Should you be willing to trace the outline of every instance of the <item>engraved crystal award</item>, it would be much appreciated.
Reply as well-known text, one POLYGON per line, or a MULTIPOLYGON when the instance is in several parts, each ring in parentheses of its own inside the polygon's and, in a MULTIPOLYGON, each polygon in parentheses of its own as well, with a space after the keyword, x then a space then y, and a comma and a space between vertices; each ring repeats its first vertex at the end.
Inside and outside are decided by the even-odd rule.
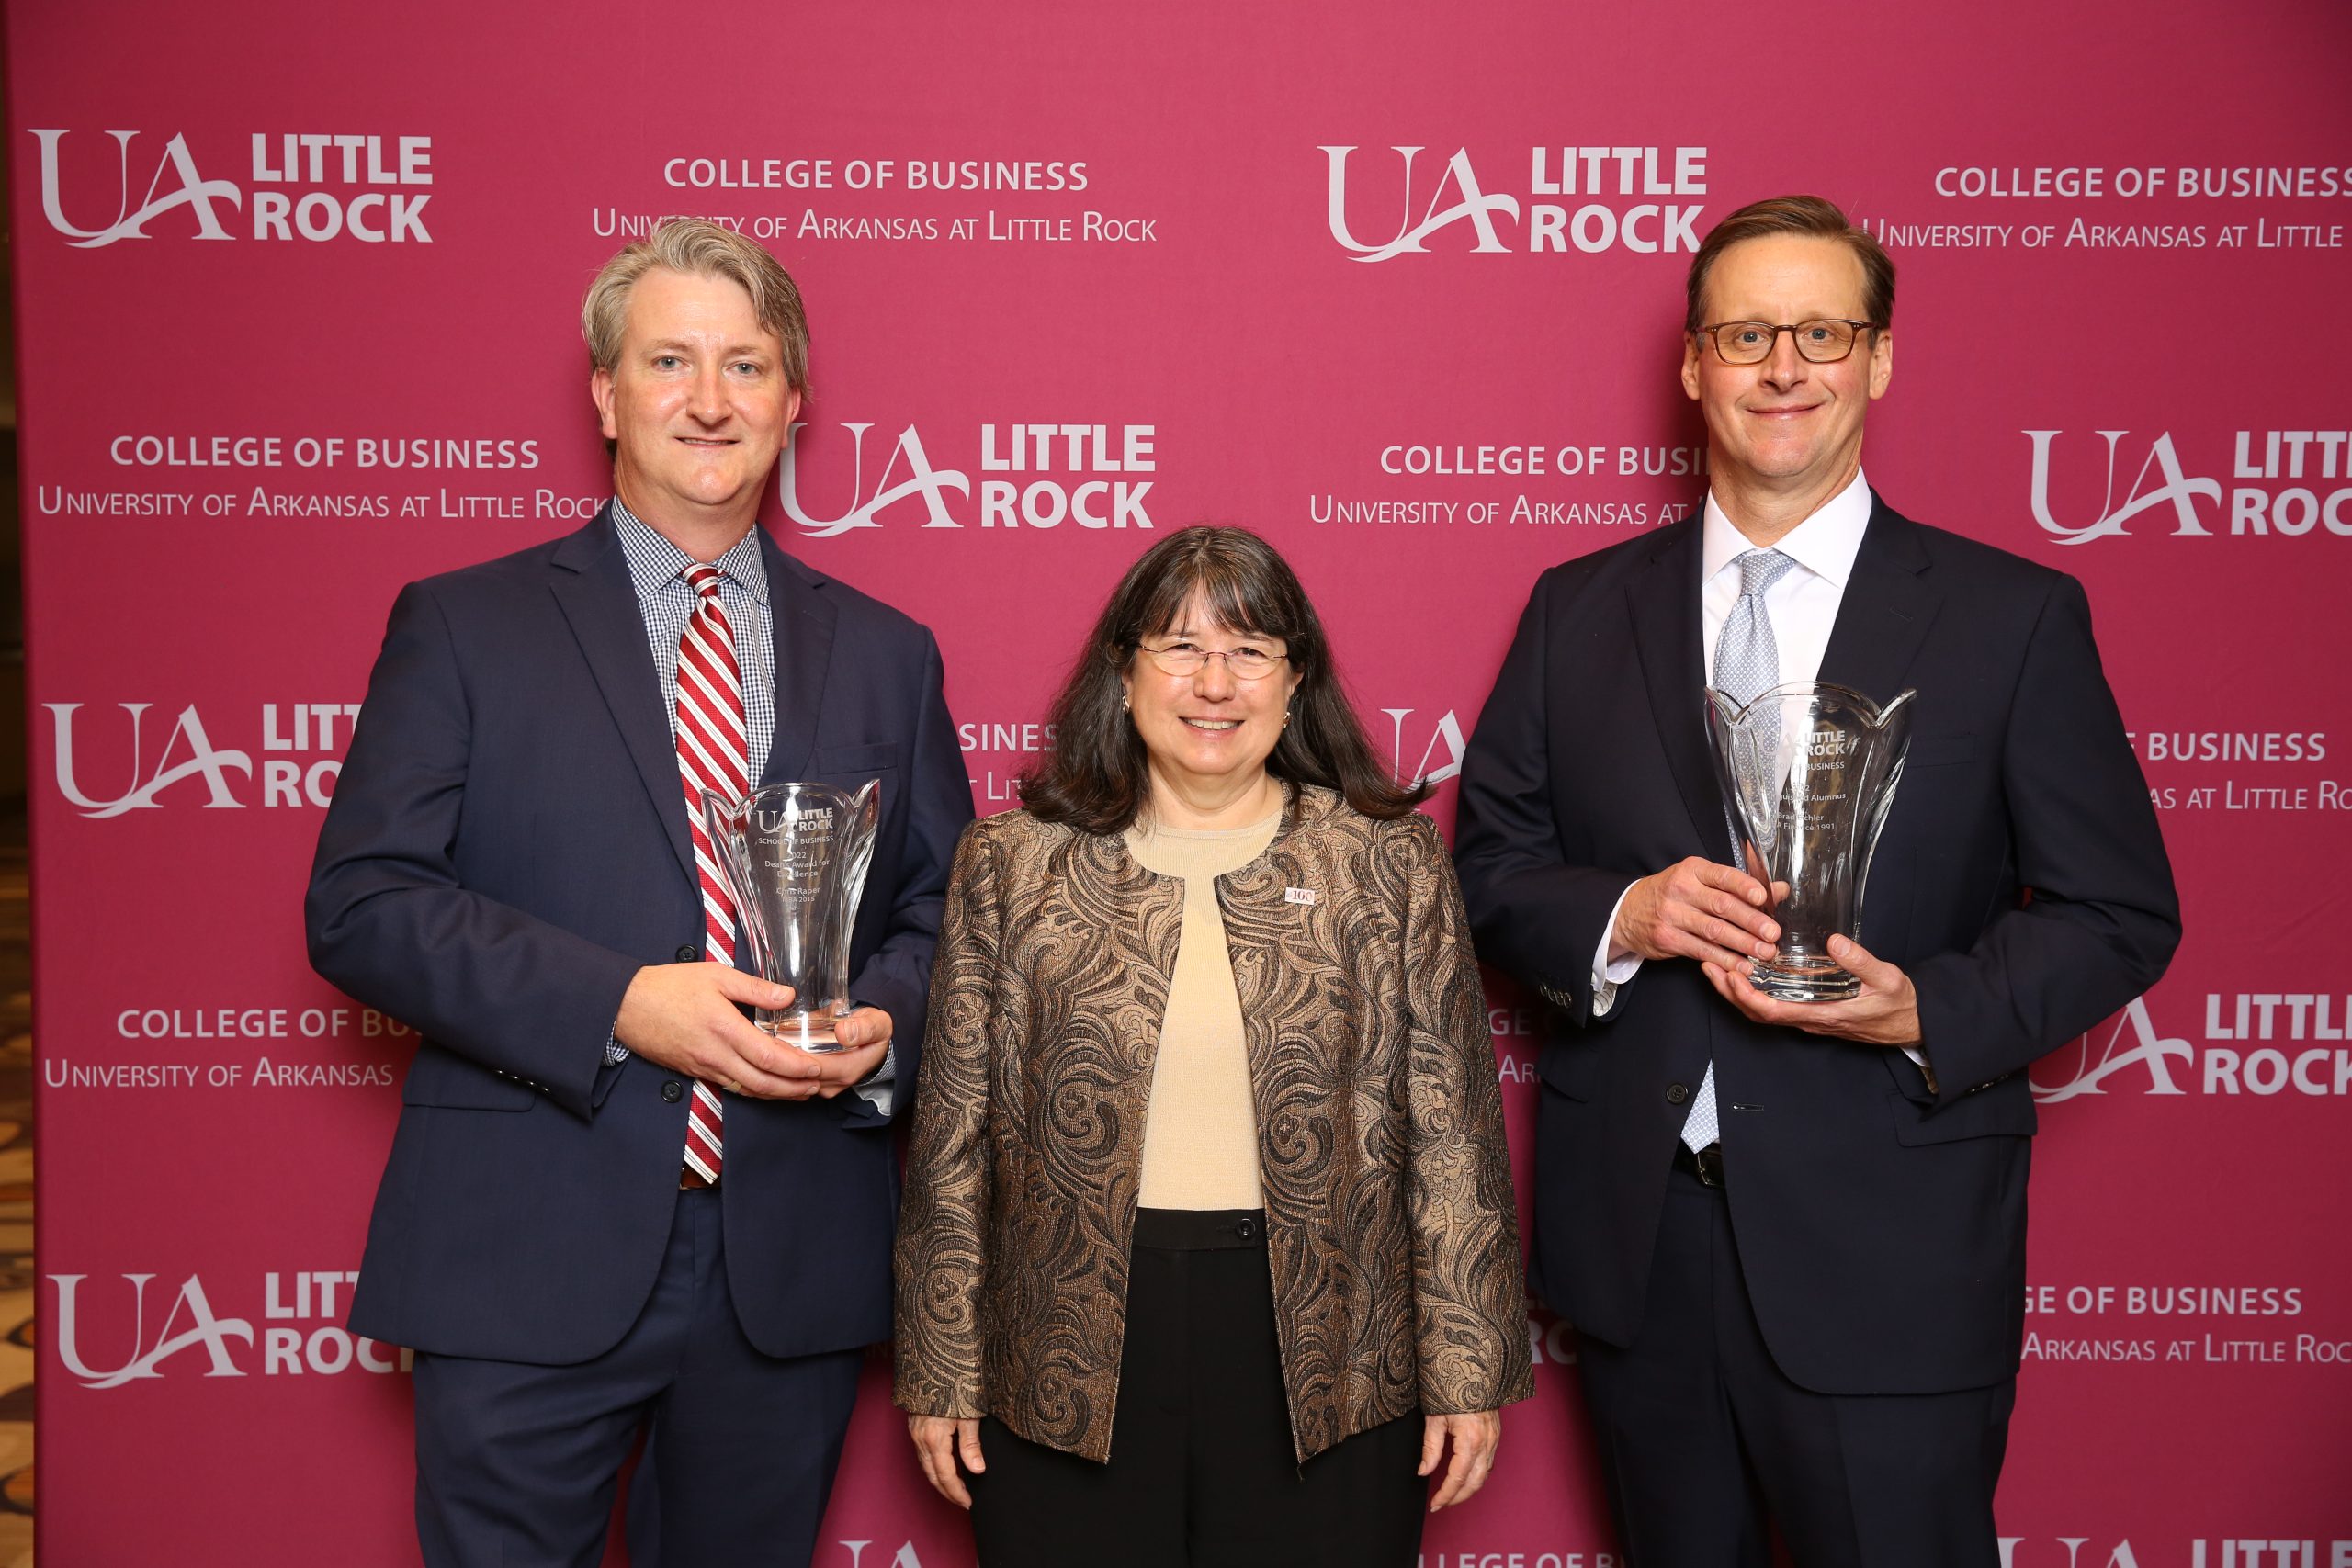
POLYGON ((1860 692, 1832 684, 1800 682, 1769 688, 1744 707, 1718 691, 1709 691, 1708 728, 1717 770, 1747 871, 1770 888, 1769 909, 1781 929, 1774 957, 1757 963, 1752 982, 1768 996, 1798 1002, 1846 999, 1860 993, 1860 981, 1827 956, 1826 941, 1837 933, 1859 940, 1863 893, 1875 844, 1891 807, 1909 744, 1910 689, 1881 709, 1860 692))
POLYGON ((738 907, 740 937, 748 942, 754 967, 765 979, 794 988, 795 999, 786 1010, 757 1010, 757 1025, 784 1042, 815 1054, 839 1051, 833 1021, 850 1010, 847 972, 850 942, 878 826, 879 782, 869 782, 854 795, 821 784, 791 782, 764 787, 738 802, 706 790, 703 798, 705 823, 724 883, 738 907))

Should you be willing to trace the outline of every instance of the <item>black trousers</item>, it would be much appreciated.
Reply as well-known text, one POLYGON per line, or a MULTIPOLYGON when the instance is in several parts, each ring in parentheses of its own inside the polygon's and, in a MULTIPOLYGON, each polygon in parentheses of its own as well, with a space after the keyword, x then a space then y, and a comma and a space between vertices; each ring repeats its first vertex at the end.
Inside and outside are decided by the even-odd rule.
POLYGON ((1103 1465, 1023 1440, 992 1417, 982 1423, 983 1473, 970 1478, 973 1526, 982 1568, 1412 1568, 1418 1554, 1428 1483, 1417 1475, 1423 1424, 1418 1413, 1384 1424, 1297 1464, 1278 1353, 1262 1214, 1256 1212, 1138 1211, 1111 1460, 1103 1465))
POLYGON ((1839 1397, 1802 1389, 1779 1371, 1758 1328, 1739 1267, 1724 1192, 1679 1168, 1672 1177, 1658 1235, 1645 1319, 1635 1344, 1619 1348, 1586 1337, 1579 1345, 1579 1371, 1621 1542, 1635 1568, 1764 1568, 1770 1562, 1768 1515, 1800 1568, 1996 1568, 1999 1559, 1991 1509, 2017 1386, 2014 1378, 1994 1386, 1930 1395, 1839 1397))

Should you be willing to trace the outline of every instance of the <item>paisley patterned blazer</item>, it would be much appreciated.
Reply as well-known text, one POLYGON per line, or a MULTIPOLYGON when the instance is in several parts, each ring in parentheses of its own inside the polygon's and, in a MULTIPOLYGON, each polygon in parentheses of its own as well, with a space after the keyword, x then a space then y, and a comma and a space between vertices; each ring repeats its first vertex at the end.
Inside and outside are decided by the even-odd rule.
MULTIPOLYGON (((1243 1018, 1258 1131, 1276 1317, 1295 1449, 1301 1461, 1364 1429, 1411 1412, 1472 1413, 1530 1396, 1532 1375, 1516 1215, 1487 1019, 1454 874, 1435 827, 1423 816, 1375 821, 1313 787, 1292 790, 1277 836, 1261 857, 1216 883, 1243 1018)), ((1119 837, 1090 835, 1015 811, 974 823, 960 840, 935 964, 898 1247, 896 1402, 910 1412, 963 1418, 992 1414, 1024 1438, 1100 1461, 1109 1458, 1148 1096, 1182 924, 1182 884, 1138 866, 1119 837)))

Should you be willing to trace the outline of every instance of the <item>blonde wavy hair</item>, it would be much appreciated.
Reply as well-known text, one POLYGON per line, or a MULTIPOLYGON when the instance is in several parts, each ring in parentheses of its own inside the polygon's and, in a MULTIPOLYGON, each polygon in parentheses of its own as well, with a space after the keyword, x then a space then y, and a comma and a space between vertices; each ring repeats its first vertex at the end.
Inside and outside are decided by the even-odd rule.
POLYGON ((807 394, 809 338, 801 295, 792 277, 764 246, 723 226, 699 219, 672 219, 658 225, 646 238, 628 243, 605 263, 588 289, 582 307, 582 330, 594 369, 610 373, 616 367, 621 351, 628 298, 639 279, 657 266, 693 276, 727 278, 741 287, 750 297, 757 321, 781 344, 783 373, 795 394, 807 394))

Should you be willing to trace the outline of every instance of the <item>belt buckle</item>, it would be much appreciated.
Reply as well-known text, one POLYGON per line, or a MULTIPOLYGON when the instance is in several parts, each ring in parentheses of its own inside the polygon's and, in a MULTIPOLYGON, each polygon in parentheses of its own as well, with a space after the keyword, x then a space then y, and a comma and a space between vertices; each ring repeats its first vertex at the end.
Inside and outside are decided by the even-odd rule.
POLYGON ((1694 1152, 1692 1156, 1695 1173, 1702 1185, 1709 1188, 1721 1189, 1724 1186, 1721 1144, 1716 1141, 1694 1152))

